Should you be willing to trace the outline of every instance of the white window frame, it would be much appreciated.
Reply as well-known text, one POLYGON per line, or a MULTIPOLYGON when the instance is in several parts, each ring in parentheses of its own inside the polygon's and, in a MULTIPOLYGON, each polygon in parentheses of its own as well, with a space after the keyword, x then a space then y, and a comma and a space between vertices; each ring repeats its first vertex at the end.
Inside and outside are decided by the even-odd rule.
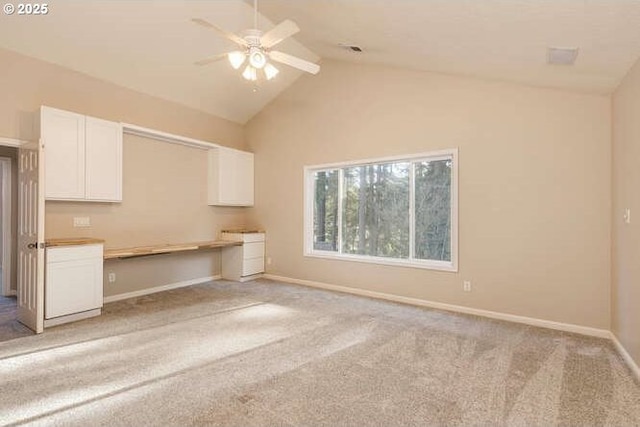
POLYGON ((304 200, 304 256, 309 257, 387 265, 454 272, 458 271, 458 148, 408 155, 378 158, 318 165, 304 166, 303 170, 304 200), (342 201, 344 180, 342 168, 403 161, 410 162, 411 166, 410 175, 410 257, 405 259, 341 253, 314 249, 313 240, 314 226, 314 176, 315 172, 331 169, 339 169, 338 222, 338 248, 341 249, 342 241, 342 201), (414 230, 415 178, 415 162, 443 160, 452 159, 451 194, 451 261, 414 259, 414 247, 415 241, 414 230))

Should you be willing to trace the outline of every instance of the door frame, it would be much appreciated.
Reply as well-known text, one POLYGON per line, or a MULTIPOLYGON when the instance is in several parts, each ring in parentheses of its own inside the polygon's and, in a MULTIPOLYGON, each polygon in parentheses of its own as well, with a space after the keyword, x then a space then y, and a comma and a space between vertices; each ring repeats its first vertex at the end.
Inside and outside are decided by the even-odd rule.
POLYGON ((3 248, 2 255, 2 296, 16 295, 16 291, 11 290, 12 257, 13 251, 13 243, 11 226, 12 224, 12 168, 13 166, 11 158, 5 157, 0 157, 0 164, 2 164, 2 185, 0 189, 0 197, 2 197, 2 239, 1 243, 3 248))
MULTIPOLYGON (((11 184, 12 163, 10 158, 2 158, 8 160, 9 167, 7 174, 7 168, 3 166, 3 183, 8 183, 9 201, 7 210, 3 203, 3 225, 3 238, 1 243, 3 246, 3 253, 2 268, 3 276, 2 281, 3 285, 0 291, 3 296, 13 295, 17 292, 10 290, 11 281, 12 261, 11 255, 16 249, 17 242, 12 240, 11 219, 11 214, 12 210, 11 201, 11 184), (5 216, 8 210, 10 221, 4 221, 5 216)), ((18 139, 10 138, 0 137, 0 146, 18 148, 26 142, 18 139)), ((3 201, 5 200, 5 193, 6 184, 3 184, 2 192, 3 201)))

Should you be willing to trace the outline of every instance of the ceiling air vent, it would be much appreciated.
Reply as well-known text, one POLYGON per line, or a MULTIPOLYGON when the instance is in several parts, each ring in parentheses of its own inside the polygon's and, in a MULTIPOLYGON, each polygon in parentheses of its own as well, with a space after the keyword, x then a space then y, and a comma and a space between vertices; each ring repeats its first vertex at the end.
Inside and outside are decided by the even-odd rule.
POLYGON ((548 47, 547 54, 547 63, 555 65, 573 65, 577 57, 579 48, 575 47, 570 48, 552 47, 548 47))
POLYGON ((345 43, 339 43, 339 47, 354 52, 362 53, 363 51, 363 49, 359 46, 351 44, 345 43))

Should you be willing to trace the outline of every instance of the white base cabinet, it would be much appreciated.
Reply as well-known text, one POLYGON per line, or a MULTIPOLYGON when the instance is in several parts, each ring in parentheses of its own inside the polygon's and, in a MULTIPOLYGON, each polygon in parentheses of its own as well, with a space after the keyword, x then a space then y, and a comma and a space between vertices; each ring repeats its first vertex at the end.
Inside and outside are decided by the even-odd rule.
POLYGON ((86 312, 93 315, 100 314, 100 310, 103 305, 103 244, 92 244, 87 245, 52 247, 46 249, 45 300, 45 327, 65 322, 63 317, 68 316, 68 321, 77 320, 80 313, 86 312), (55 322, 47 321, 51 319, 60 319, 55 322))
POLYGON ((236 233, 222 232, 222 239, 227 240, 244 242, 242 246, 236 246, 226 247, 222 249, 222 276, 224 279, 237 281, 246 281, 260 276, 264 271, 265 245, 265 233, 236 233))

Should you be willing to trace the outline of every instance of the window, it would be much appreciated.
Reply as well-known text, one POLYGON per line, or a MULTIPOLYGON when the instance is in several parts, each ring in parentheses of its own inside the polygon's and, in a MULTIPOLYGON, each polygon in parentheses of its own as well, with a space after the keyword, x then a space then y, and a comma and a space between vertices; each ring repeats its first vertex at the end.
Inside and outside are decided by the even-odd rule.
POLYGON ((380 159, 329 165, 305 167, 305 255, 310 256, 353 260, 357 261, 457 271, 457 149, 440 152, 386 159, 380 159))

